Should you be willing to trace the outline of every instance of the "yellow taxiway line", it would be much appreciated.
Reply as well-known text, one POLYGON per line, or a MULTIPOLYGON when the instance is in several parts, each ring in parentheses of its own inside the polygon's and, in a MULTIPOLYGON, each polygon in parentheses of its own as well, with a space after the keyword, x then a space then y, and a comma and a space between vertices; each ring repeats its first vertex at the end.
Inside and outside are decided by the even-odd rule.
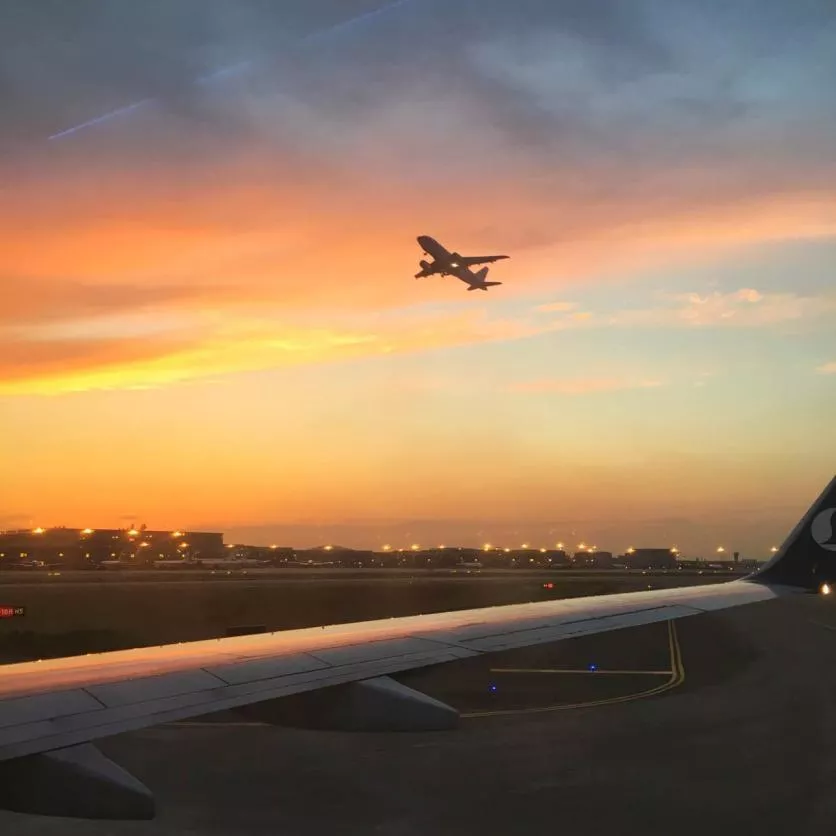
POLYGON ((836 631, 836 626, 822 622, 810 619, 809 622, 814 625, 831 631, 836 631))
MULTIPOLYGON (((461 713, 461 718, 468 719, 541 713, 567 710, 622 703, 657 695, 676 688, 685 681, 685 672, 675 623, 672 619, 668 624, 668 636, 670 659, 670 676, 666 682, 649 689, 632 694, 615 697, 577 703, 528 708, 461 713)), ((595 671, 589 673, 599 673, 595 671)))
POLYGON ((517 668, 491 668, 490 672, 497 673, 538 674, 576 674, 605 675, 643 675, 670 676, 675 672, 668 670, 617 670, 581 669, 517 668))

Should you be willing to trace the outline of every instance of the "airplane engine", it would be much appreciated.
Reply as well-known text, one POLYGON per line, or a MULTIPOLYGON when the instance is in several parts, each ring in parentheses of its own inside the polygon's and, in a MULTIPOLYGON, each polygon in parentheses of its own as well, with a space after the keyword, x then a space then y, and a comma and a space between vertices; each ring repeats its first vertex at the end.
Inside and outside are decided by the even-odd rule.
POLYGON ((422 269, 415 276, 416 279, 432 275, 432 264, 424 260, 420 260, 419 264, 422 269))

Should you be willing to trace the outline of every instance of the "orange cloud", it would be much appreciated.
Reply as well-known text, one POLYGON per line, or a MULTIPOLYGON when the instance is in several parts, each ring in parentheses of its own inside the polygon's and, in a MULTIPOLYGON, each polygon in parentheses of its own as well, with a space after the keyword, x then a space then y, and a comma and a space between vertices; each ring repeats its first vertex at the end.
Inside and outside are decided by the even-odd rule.
POLYGON ((119 314, 156 313, 169 310, 192 309, 199 304, 231 304, 239 297, 232 288, 167 284, 128 283, 115 281, 101 284, 64 279, 8 278, 0 288, 0 326, 16 326, 16 330, 27 333, 27 326, 119 314))
POLYGON ((188 379, 319 362, 327 362, 400 353, 410 353, 477 343, 523 339, 556 329, 556 325, 489 317, 483 308, 452 315, 399 317, 386 323, 361 327, 332 328, 243 319, 229 323, 217 323, 211 334, 199 334, 193 330, 178 339, 134 340, 56 340, 37 343, 0 340, 0 394, 48 394, 95 389, 156 387, 188 379))
MULTIPOLYGON (((114 379, 127 369, 126 379, 130 378, 130 369, 137 367, 150 367, 164 357, 175 355, 185 349, 188 344, 172 340, 158 340, 149 342, 102 339, 56 340, 35 342, 0 339, 0 393, 27 391, 34 385, 37 391, 38 381, 56 381, 93 372, 114 379)), ((70 384, 69 389, 78 388, 70 384)))
POLYGON ((829 362, 822 365, 817 368, 816 371, 822 374, 836 374, 836 361, 832 361, 834 362, 829 362))

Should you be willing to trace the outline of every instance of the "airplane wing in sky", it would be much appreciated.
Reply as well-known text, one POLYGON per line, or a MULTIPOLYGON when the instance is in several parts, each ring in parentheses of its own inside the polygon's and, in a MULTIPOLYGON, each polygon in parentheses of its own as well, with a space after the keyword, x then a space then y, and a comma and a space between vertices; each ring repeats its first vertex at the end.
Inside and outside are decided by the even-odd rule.
POLYGON ((482 264, 492 263, 501 260, 509 258, 507 255, 494 255, 490 256, 481 256, 459 257, 459 263, 466 267, 482 264))

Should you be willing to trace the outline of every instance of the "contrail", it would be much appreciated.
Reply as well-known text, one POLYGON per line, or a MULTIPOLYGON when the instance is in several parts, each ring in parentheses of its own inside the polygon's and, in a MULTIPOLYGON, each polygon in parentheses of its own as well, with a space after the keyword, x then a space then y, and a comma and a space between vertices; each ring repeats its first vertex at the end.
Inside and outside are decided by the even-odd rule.
POLYGON ((62 137, 67 136, 89 127, 102 123, 111 119, 134 111, 153 101, 153 99, 148 98, 120 108, 70 128, 63 130, 48 137, 49 140, 57 139, 62 137))
MULTIPOLYGON (((303 45, 342 33, 347 30, 389 12, 415 0, 395 0, 387 5, 334 25, 324 30, 313 33, 301 39, 300 44, 303 45)), ((49 136, 48 140, 59 139, 138 110, 157 101, 152 98, 145 98, 56 133, 49 136)), ((223 67, 195 79, 194 84, 203 85, 229 78, 247 71, 256 65, 256 61, 245 61, 223 67)))

